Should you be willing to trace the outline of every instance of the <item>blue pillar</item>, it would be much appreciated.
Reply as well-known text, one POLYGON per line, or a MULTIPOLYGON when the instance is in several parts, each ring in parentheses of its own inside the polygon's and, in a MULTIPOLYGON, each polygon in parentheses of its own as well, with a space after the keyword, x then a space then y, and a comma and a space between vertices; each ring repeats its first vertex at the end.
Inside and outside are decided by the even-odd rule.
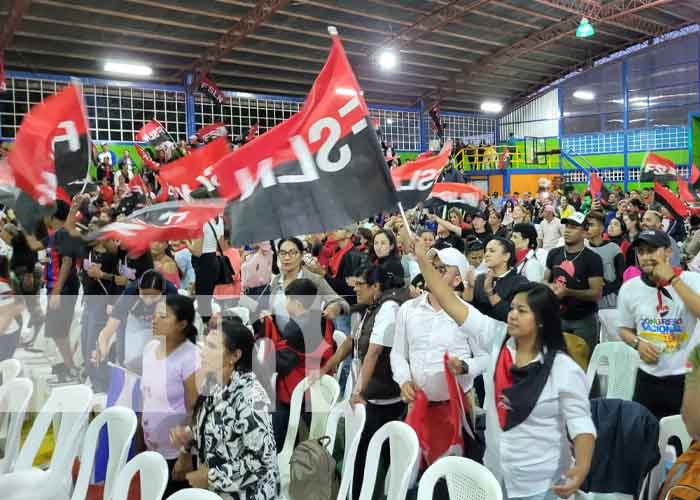
POLYGON ((511 192, 510 186, 511 176, 510 169, 504 169, 503 172, 503 177, 502 181, 503 187, 503 195, 504 195, 511 192))
MULTIPOLYGON (((558 104, 559 110, 558 127, 558 131, 559 147, 561 152, 563 149, 563 133, 564 129, 563 124, 564 102, 563 92, 564 91, 561 85, 556 87, 558 104)), ((559 160, 561 181, 563 182, 564 166, 562 155, 560 154, 559 160)))
POLYGON ((623 172, 624 178, 623 189, 627 193, 629 182, 628 148, 628 111, 629 107, 628 94, 628 64, 627 59, 623 59, 622 65, 621 78, 622 80, 621 84, 623 95, 623 172))
POLYGON ((188 139, 192 135, 196 133, 195 112, 195 107, 194 98, 192 90, 193 74, 191 73, 187 73, 184 80, 186 108, 185 112, 186 118, 186 131, 188 139))
POLYGON ((429 133, 427 124, 425 119, 424 112, 424 104, 421 100, 417 109, 419 116, 419 122, 420 144, 420 151, 425 151, 428 149, 429 141, 429 133))

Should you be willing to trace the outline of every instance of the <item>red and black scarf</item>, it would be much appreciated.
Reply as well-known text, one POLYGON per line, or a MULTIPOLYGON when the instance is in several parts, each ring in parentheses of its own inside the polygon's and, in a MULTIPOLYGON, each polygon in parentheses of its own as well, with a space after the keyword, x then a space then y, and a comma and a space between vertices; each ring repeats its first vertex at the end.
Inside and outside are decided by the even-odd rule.
POLYGON ((496 365, 494 374, 495 402, 501 428, 506 431, 524 422, 532 412, 549 377, 556 352, 551 349, 545 353, 543 362, 534 362, 522 367, 518 367, 514 364, 511 353, 506 344, 510 337, 507 337, 502 345, 496 365))
POLYGON ((336 278, 338 274, 341 263, 344 256, 353 249, 354 246, 351 240, 332 257, 329 263, 329 267, 330 273, 332 278, 336 278))
MULTIPOLYGON (((657 304, 656 309, 658 314, 663 317, 668 313, 669 309, 663 302, 663 298, 664 296, 672 301, 673 299, 670 293, 665 288, 671 284, 668 282, 654 283, 646 273, 643 273, 641 277, 642 280, 646 285, 656 289, 657 297, 657 304)), ((681 267, 674 267, 673 269, 675 276, 679 277, 683 271, 681 267)))

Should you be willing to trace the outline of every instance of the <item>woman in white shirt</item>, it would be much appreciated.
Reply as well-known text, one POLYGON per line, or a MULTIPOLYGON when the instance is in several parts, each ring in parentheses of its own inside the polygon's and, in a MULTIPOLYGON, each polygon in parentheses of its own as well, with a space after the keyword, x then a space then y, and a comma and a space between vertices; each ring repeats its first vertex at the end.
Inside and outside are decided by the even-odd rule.
POLYGON ((426 284, 448 314, 459 324, 462 332, 490 349, 491 355, 485 379, 486 391, 485 407, 487 418, 485 464, 499 479, 509 500, 552 500, 558 497, 566 498, 576 492, 588 474, 593 453, 596 429, 591 418, 585 374, 567 353, 562 333, 558 302, 552 291, 544 285, 526 283, 524 291, 517 292, 512 301, 507 324, 485 316, 472 306, 459 300, 431 264, 421 243, 416 242, 416 253, 426 284), (574 440, 574 458, 571 454, 568 436, 574 440))
POLYGON ((545 268, 539 261, 536 256, 535 251, 538 245, 537 238, 537 231, 533 225, 529 223, 520 223, 513 226, 510 238, 514 245, 516 253, 515 258, 515 267, 518 274, 524 276, 531 282, 542 283, 544 276, 545 268))
POLYGON ((219 263, 216 257, 220 239, 223 237, 224 229, 223 217, 217 217, 204 224, 202 238, 186 243, 192 255, 191 260, 192 266, 195 272, 195 292, 198 304, 198 312, 206 325, 211 315, 211 300, 219 274, 219 263))

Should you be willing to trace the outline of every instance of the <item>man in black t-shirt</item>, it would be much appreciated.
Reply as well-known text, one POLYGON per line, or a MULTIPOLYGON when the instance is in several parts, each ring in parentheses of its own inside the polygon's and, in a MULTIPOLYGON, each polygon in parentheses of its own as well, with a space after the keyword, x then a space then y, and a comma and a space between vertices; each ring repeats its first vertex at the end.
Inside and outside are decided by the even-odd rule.
POLYGON ((584 245, 585 231, 584 226, 585 216, 578 212, 563 220, 565 246, 554 248, 548 254, 544 279, 561 301, 562 325, 563 331, 575 334, 585 340, 592 352, 598 341, 598 329, 596 315, 598 308, 597 304, 601 298, 604 284, 603 275, 603 265, 600 256, 584 245))

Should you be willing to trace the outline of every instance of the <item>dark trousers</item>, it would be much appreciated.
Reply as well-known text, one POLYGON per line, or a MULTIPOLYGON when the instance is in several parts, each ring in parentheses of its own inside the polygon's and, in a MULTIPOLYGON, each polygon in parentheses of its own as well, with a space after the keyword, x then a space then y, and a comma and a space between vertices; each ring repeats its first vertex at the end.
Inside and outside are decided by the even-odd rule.
MULTIPOLYGON (((352 496, 354 500, 358 499, 361 491, 363 480, 366 457, 370 440, 375 433, 385 424, 392 421, 401 420, 405 412, 405 405, 402 401, 388 405, 377 405, 369 403, 366 404, 366 421, 359 444, 356 457, 354 474, 352 487, 353 491, 352 496)), ((389 446, 387 441, 382 448, 380 463, 388 467, 389 461, 389 446)), ((379 481, 375 485, 375 489, 378 487, 379 481)))
POLYGON ((680 414, 683 396, 685 376, 681 375, 662 377, 655 377, 641 370, 638 370, 635 390, 633 400, 645 406, 658 419, 668 416, 680 414))
POLYGON ((215 287, 219 272, 219 263, 215 253, 205 253, 198 257, 192 256, 192 265, 195 272, 195 291, 199 314, 206 323, 211 316, 211 304, 213 292, 215 287))
MULTIPOLYGON (((281 452, 285 442, 291 410, 290 405, 277 401, 275 411, 271 414, 272 420, 273 432, 276 444, 277 453, 281 452)), ((301 419, 309 428, 311 423, 311 412, 304 411, 305 401, 302 405, 301 419)))
POLYGON ((106 308, 107 304, 111 302, 111 297, 106 295, 85 295, 81 323, 81 350, 85 366, 86 372, 92 383, 94 392, 106 392, 109 384, 109 374, 107 364, 103 363, 97 366, 93 364, 91 360, 92 354, 97 348, 97 342, 99 334, 106 324, 107 320, 106 308))
POLYGON ((168 467, 169 474, 166 489, 162 498, 167 499, 173 494, 183 489, 190 488, 189 482, 185 480, 183 481, 179 481, 173 480, 173 469, 176 462, 176 458, 171 460, 166 460, 168 467))

